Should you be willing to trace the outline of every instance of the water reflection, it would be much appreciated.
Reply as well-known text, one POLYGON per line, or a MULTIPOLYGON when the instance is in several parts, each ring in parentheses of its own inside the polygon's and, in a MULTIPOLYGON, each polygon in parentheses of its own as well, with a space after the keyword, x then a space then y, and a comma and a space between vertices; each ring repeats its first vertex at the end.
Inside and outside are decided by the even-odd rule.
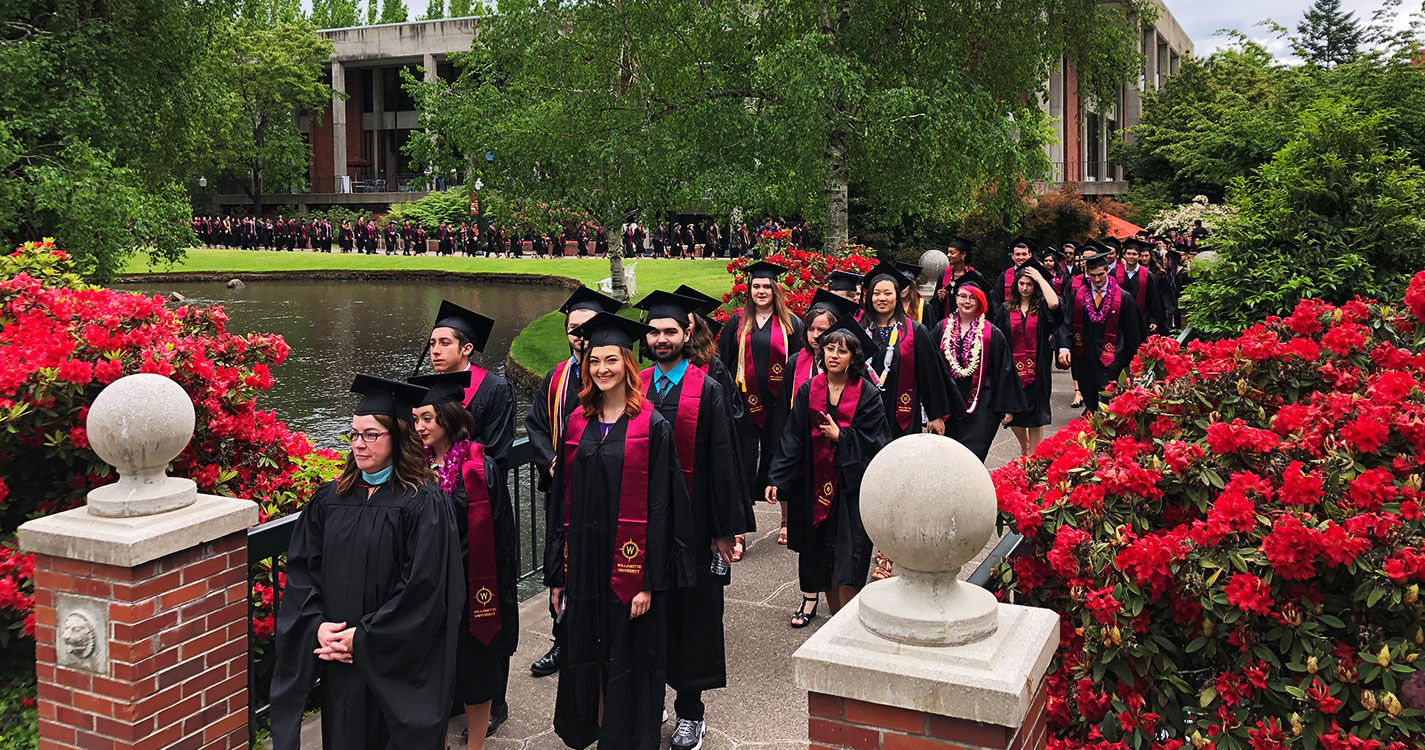
MULTIPOLYGON (((357 397, 346 391, 357 371, 401 379, 409 377, 425 342, 440 301, 446 298, 496 319, 496 325, 485 350, 475 358, 479 364, 502 374, 511 341, 526 324, 559 306, 568 292, 551 286, 494 282, 368 281, 341 280, 321 281, 254 280, 241 290, 229 290, 220 282, 191 282, 124 284, 116 289, 164 296, 176 291, 194 304, 221 304, 229 315, 229 331, 279 333, 292 348, 288 360, 274 371, 274 387, 258 399, 259 408, 274 410, 293 429, 306 432, 319 447, 339 447, 338 435, 347 428, 357 397)), ((528 408, 528 394, 518 390, 517 433, 523 435, 523 417, 528 408)), ((431 372, 428 361, 422 363, 422 372, 431 372)))

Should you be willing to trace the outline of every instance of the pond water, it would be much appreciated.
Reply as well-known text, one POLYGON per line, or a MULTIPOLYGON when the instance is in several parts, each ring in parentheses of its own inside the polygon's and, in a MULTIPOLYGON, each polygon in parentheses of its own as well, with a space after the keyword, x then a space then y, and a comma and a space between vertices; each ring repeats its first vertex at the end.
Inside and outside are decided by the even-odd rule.
MULTIPOLYGON (((496 319, 489 343, 476 359, 480 365, 502 374, 512 339, 532 320, 558 307, 567 296, 567 290, 548 285, 484 282, 317 280, 254 280, 240 290, 228 290, 222 282, 152 282, 116 285, 117 290, 162 295, 178 292, 194 304, 221 304, 229 316, 228 330, 235 333, 256 332, 281 334, 292 349, 286 362, 273 370, 274 386, 257 400, 259 408, 272 410, 293 429, 306 432, 319 447, 341 447, 338 435, 347 429, 358 396, 347 392, 355 373, 362 372, 397 379, 409 377, 427 339, 440 300, 445 298, 496 319)), ((529 395, 518 389, 517 434, 523 435, 529 395)), ((432 372, 428 361, 422 362, 422 373, 432 372)))

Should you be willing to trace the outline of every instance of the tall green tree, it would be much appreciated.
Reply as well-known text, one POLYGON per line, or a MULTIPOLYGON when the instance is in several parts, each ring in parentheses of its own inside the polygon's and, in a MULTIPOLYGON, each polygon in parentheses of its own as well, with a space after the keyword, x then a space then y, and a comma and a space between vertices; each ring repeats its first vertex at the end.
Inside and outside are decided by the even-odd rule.
POLYGON ((378 0, 367 0, 366 19, 366 25, 374 25, 378 23, 379 11, 378 0))
POLYGON ((325 79, 324 65, 334 49, 331 43, 315 35, 313 27, 304 20, 285 22, 272 26, 241 20, 224 29, 223 56, 215 58, 216 72, 221 75, 224 119, 221 135, 212 146, 209 162, 223 175, 237 179, 259 214, 263 207, 263 196, 270 188, 291 191, 305 189, 310 149, 295 126, 296 115, 304 113, 317 120, 333 94, 325 79))
POLYGON ((440 19, 445 17, 445 5, 444 0, 428 0, 426 11, 421 18, 421 20, 431 20, 440 19))
POLYGON ((424 133, 414 134, 409 150, 418 163, 580 205, 613 227, 629 218, 676 209, 764 212, 804 216, 825 228, 826 247, 839 250, 846 242, 852 203, 879 217, 944 216, 967 206, 988 186, 1006 186, 1047 173, 1048 119, 1038 105, 1050 65, 1072 52, 1085 94, 1106 96, 1137 69, 1136 28, 1122 5, 1042 0, 984 5, 938 0, 917 5, 895 0, 594 0, 578 3, 508 0, 459 62, 462 74, 453 84, 408 80, 422 106, 424 133))
POLYGON ((1231 334, 1270 315, 1287 314, 1301 299, 1317 297, 1339 304, 1357 295, 1394 300, 1412 274, 1425 267, 1425 171, 1406 150, 1390 148, 1386 137, 1395 114, 1392 110, 1367 110, 1353 98, 1323 98, 1305 111, 1291 140, 1252 176, 1234 181, 1230 199, 1237 212, 1224 223, 1213 243, 1223 256, 1188 288, 1190 318, 1194 326, 1208 334, 1231 334))
POLYGON ((1332 68, 1355 59, 1360 53, 1365 31, 1356 20, 1354 12, 1342 11, 1341 0, 1315 0, 1297 27, 1298 37, 1298 50, 1307 61, 1325 68, 1332 68))
POLYGON ((459 18, 473 15, 471 0, 450 0, 449 9, 449 16, 452 18, 459 18))
POLYGON ((379 19, 379 23, 385 24, 394 23, 403 23, 408 21, 408 10, 402 0, 381 0, 381 11, 379 19))

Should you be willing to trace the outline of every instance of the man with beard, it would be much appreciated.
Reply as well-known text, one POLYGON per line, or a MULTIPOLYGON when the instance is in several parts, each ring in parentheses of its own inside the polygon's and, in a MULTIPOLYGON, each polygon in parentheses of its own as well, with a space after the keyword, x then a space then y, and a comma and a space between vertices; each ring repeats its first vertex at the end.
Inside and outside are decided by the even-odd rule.
POLYGON ((690 495, 693 517, 693 554, 697 579, 696 586, 669 591, 666 601, 667 684, 676 691, 675 710, 678 721, 671 740, 672 750, 691 750, 700 747, 706 730, 702 692, 726 686, 723 586, 730 582, 730 565, 736 536, 748 531, 746 485, 736 473, 726 470, 738 462, 732 423, 722 387, 700 368, 691 365, 684 352, 690 331, 690 315, 703 304, 700 300, 656 290, 635 306, 647 312, 647 324, 654 330, 643 341, 655 364, 641 373, 645 394, 674 429, 674 440, 684 482, 690 495))

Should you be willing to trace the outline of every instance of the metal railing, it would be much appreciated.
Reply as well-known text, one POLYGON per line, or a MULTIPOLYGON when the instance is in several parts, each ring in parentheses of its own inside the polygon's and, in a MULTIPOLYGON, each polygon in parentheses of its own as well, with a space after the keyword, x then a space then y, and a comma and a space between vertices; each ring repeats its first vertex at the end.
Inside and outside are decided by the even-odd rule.
MULTIPOLYGON (((517 535, 520 539, 518 581, 522 588, 537 587, 537 575, 542 572, 544 549, 544 516, 537 489, 537 470, 533 462, 533 451, 526 437, 514 441, 509 453, 507 485, 510 491, 517 535)), ((285 564, 285 559, 300 511, 253 527, 248 530, 248 557, 249 623, 255 613, 253 592, 257 574, 270 569, 273 596, 272 611, 276 613, 280 604, 281 588, 277 585, 277 576, 285 564)), ((255 737, 259 722, 269 714, 268 687, 271 669, 263 669, 275 656, 273 649, 268 649, 260 661, 254 642, 249 648, 249 723, 251 735, 255 737)))
MULTIPOLYGON (((1000 563, 1007 559, 1017 551, 1023 541, 1023 536, 1015 532, 1009 532, 1000 540, 987 556, 976 568, 966 580, 975 585, 988 588, 995 569, 1000 563)), ((1180 345, 1185 345, 1197 338, 1197 334, 1191 325, 1180 332, 1176 339, 1180 345)))

